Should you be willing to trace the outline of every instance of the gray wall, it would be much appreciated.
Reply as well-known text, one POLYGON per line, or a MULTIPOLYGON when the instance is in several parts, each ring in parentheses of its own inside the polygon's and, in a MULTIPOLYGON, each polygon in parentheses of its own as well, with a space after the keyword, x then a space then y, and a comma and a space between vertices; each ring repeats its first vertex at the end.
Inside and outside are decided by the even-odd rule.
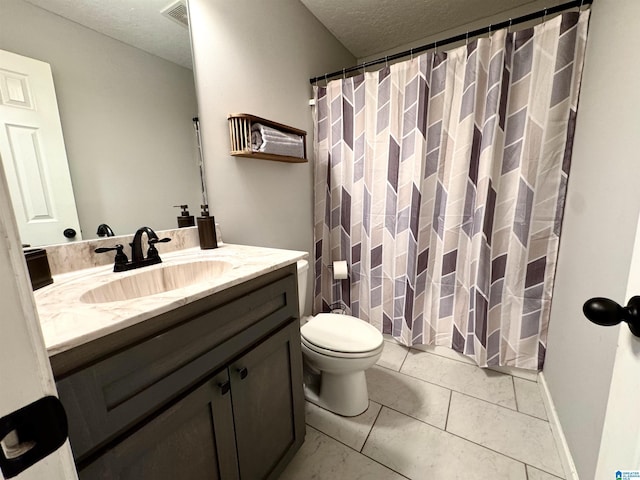
POLYGON ((178 203, 191 203, 195 208, 201 201, 192 118, 198 113, 192 71, 181 67, 89 29, 20 0, 0 0, 0 49, 37 59, 51 64, 79 217, 85 238, 94 238, 97 225, 103 222, 109 223, 118 234, 132 233, 139 226, 148 225, 155 229, 175 228, 178 210, 171 207, 178 203))
POLYGON ((307 104, 313 93, 308 80, 313 76, 354 64, 355 60, 298 0, 271 0, 267 2, 247 0, 222 1, 190 0, 190 7, 196 81, 202 127, 210 210, 221 224, 225 242, 294 249, 312 252, 313 205, 312 201, 313 131, 312 108, 307 104), (310 163, 292 164, 230 156, 227 117, 229 113, 249 113, 308 131, 307 149, 310 163))
POLYGON ((594 478, 617 343, 619 327, 609 328, 595 326, 585 319, 581 311, 583 301, 595 296, 609 297, 626 304, 625 294, 640 204, 637 182, 640 177, 640 137, 638 133, 640 124, 640 67, 636 61, 640 47, 640 3, 636 0, 596 0, 593 7, 577 122, 576 134, 551 315, 547 356, 544 373, 580 477, 585 479, 594 478))

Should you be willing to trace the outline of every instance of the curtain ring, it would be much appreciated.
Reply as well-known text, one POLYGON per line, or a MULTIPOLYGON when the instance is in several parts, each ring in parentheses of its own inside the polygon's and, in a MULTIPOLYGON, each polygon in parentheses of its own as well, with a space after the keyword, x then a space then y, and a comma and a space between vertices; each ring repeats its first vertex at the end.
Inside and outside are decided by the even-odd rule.
POLYGON ((465 45, 468 46, 469 40, 469 32, 467 31, 465 35, 465 45))
POLYGON ((413 48, 411 48, 410 51, 410 59, 413 60, 413 48))
POLYGON ((545 7, 543 18, 543 24, 546 23, 547 10, 545 7))
POLYGON ((325 86, 328 85, 328 77, 327 79, 328 74, 326 72, 324 78, 325 82, 325 86))
POLYGON ((438 51, 438 43, 436 40, 434 43, 435 45, 434 50, 434 54, 437 55, 438 51))
POLYGON ((509 18, 509 23, 507 33, 511 33, 512 19, 513 18, 509 18))
POLYGON ((347 69, 343 68, 343 80, 346 80, 346 75, 345 70, 347 69))

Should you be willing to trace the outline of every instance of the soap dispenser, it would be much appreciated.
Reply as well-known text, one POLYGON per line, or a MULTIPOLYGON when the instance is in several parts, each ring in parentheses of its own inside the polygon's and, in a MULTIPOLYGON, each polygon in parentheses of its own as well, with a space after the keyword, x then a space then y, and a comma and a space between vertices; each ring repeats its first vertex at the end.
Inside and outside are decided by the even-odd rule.
POLYGON ((209 214, 208 205, 201 205, 202 211, 201 216, 197 218, 197 222, 200 244, 201 249, 211 249, 218 248, 215 226, 215 218, 209 214))
POLYGON ((190 227, 195 226, 195 221, 194 216, 189 214, 188 205, 177 205, 173 207, 182 209, 181 215, 177 217, 178 226, 179 228, 190 227))

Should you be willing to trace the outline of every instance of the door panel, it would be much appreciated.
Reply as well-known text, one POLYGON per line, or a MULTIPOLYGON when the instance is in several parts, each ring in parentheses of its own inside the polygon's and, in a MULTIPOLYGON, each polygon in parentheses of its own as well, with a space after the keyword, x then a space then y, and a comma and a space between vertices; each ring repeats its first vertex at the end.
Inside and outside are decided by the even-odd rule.
POLYGON ((302 429, 296 427, 296 417, 304 414, 301 374, 296 367, 295 356, 300 354, 299 339, 295 335, 297 324, 290 324, 249 352, 229 367, 230 373, 240 477, 244 480, 259 480, 270 478, 270 474, 281 464, 294 443, 303 441, 304 433, 304 425, 302 421, 302 429))
MULTIPOLYGON (((22 242, 37 245, 66 242, 63 232, 67 227, 80 231, 53 81, 50 66, 46 63, 0 50, 0 153, 8 181, 15 214, 22 242)), ((78 233, 74 240, 80 240, 82 236, 78 233)))

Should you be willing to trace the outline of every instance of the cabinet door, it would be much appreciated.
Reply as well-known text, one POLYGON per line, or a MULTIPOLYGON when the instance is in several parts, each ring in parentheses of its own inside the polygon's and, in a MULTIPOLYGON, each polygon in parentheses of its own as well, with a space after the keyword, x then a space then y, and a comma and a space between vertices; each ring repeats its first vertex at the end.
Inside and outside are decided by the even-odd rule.
POLYGON ((304 396, 302 388, 302 376, 299 325, 296 319, 229 366, 240 476, 241 480, 259 480, 276 478, 303 442, 305 433, 304 414, 304 396))
POLYGON ((117 444, 80 472, 80 480, 138 480, 145 479, 164 480, 187 479, 191 480, 238 479, 238 474, 233 431, 231 401, 228 389, 228 371, 224 370, 200 386, 117 444))

